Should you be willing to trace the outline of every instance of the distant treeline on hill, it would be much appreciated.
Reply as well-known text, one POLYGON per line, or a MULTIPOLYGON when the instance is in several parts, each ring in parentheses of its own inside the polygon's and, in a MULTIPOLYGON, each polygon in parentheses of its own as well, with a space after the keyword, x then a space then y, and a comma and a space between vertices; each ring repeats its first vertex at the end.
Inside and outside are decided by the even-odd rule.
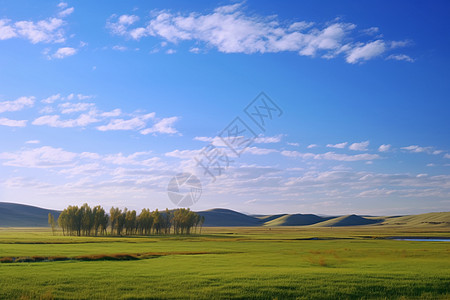
MULTIPOLYGON (((109 216, 101 206, 96 206, 92 208, 86 203, 80 207, 76 206, 69 206, 63 210, 58 219, 57 223, 62 230, 64 235, 88 236, 107 235, 109 230, 111 235, 131 235, 172 234, 189 234, 200 227, 200 232, 205 219, 189 209, 182 208, 174 210, 167 209, 163 212, 156 210, 143 209, 138 216, 135 210, 122 209, 111 207, 109 216)), ((48 216, 48 221, 54 232, 56 225, 53 215, 50 212, 48 216)))

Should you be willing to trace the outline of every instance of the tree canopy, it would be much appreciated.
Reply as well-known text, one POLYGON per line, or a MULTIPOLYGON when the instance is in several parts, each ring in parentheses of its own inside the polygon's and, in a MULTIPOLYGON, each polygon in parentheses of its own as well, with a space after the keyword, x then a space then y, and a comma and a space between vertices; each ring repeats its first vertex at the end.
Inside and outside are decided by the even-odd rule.
POLYGON ((92 208, 86 203, 80 207, 76 206, 69 206, 63 210, 58 219, 58 225, 62 230, 64 235, 88 236, 107 235, 107 230, 109 226, 109 235, 148 235, 155 234, 159 235, 164 234, 191 234, 193 228, 195 231, 200 226, 200 232, 205 218, 188 209, 183 208, 172 210, 166 210, 161 212, 157 209, 154 211, 144 208, 138 216, 135 210, 122 209, 115 207, 111 208, 108 215, 104 209, 98 205, 92 208))

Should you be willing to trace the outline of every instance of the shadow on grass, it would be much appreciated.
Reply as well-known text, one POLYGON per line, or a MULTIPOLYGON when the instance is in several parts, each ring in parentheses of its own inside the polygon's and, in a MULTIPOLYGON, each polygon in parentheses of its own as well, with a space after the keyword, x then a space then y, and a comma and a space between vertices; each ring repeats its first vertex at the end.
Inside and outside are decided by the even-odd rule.
POLYGON ((29 263, 42 262, 65 261, 123 261, 138 260, 156 258, 164 256, 175 255, 196 255, 225 254, 242 253, 240 252, 216 251, 189 251, 185 252, 158 252, 136 253, 132 254, 128 253, 104 254, 86 255, 77 256, 73 257, 57 256, 51 256, 47 257, 39 256, 10 257, 0 257, 0 263, 29 263))

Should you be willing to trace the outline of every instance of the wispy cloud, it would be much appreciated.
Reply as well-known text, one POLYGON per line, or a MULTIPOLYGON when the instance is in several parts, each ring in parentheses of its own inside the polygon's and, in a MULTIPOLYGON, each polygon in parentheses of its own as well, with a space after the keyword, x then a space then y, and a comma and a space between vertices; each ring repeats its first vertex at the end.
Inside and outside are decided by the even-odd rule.
POLYGON ((367 154, 369 153, 362 154, 350 155, 344 154, 340 154, 333 152, 329 152, 321 154, 307 153, 303 153, 296 151, 289 151, 285 150, 281 151, 281 155, 289 157, 296 157, 305 159, 326 160, 345 161, 349 162, 354 161, 360 161, 380 159, 381 157, 376 154, 367 154))
POLYGON ((81 115, 74 119, 63 119, 58 115, 45 115, 40 117, 36 119, 31 123, 34 125, 46 125, 52 127, 62 128, 83 127, 93 123, 96 123, 100 121, 94 114, 90 113, 81 114, 81 115))
POLYGON ((38 140, 30 140, 25 142, 27 143, 25 144, 38 144, 41 142, 38 140))
POLYGON ((58 16, 62 18, 63 18, 67 16, 68 16, 74 12, 74 7, 69 7, 71 8, 67 8, 58 13, 58 16))
POLYGON ((386 46, 384 40, 378 40, 364 44, 359 45, 349 50, 346 59, 347 62, 352 64, 372 59, 382 54, 386 51, 386 46))
MULTIPOLYGON (((190 52, 200 53, 199 43, 212 46, 225 53, 270 53, 292 51, 304 56, 321 56, 328 59, 333 58, 341 54, 345 56, 347 62, 352 64, 372 59, 387 52, 390 48, 386 46, 387 42, 382 39, 364 41, 356 40, 355 24, 341 22, 337 20, 322 25, 306 21, 289 22, 281 21, 275 16, 269 17, 247 14, 243 2, 219 7, 210 13, 173 13, 169 11, 152 12, 153 18, 144 25, 138 25, 140 18, 136 15, 112 15, 108 20, 106 25, 114 35, 118 35, 137 40, 146 37, 157 37, 171 43, 176 44, 181 41, 191 41, 197 44, 192 48, 190 52)), ((366 37, 379 32, 378 27, 373 27, 366 30, 366 37)))
POLYGON ((51 58, 62 59, 67 57, 72 56, 76 54, 78 50, 74 48, 70 47, 64 47, 57 49, 57 50, 53 55, 52 53, 51 58))
POLYGON ((73 7, 65 9, 58 5, 61 10, 58 14, 58 17, 49 17, 49 18, 36 21, 22 20, 24 21, 13 21, 9 19, 0 19, 0 40, 4 40, 14 38, 22 38, 28 40, 33 44, 42 43, 61 43, 66 40, 64 28, 65 23, 64 18, 69 15, 74 11, 73 7))
POLYGON ((130 119, 124 120, 126 119, 114 119, 110 121, 107 125, 103 125, 96 128, 101 131, 122 130, 132 130, 141 129, 145 127, 147 123, 147 120, 151 119, 155 117, 155 113, 151 113, 147 114, 134 117, 130 119))
POLYGON ((27 123, 27 120, 13 120, 6 118, 0 118, 0 126, 17 127, 25 127, 27 123))
POLYGON ((82 103, 84 102, 76 103, 67 102, 59 105, 60 110, 61 108, 61 113, 66 114, 83 111, 89 110, 95 107, 95 104, 93 103, 82 103))
POLYGON ((0 102, 0 113, 10 111, 8 112, 18 111, 22 110, 22 109, 31 107, 34 105, 35 101, 35 97, 21 97, 17 99, 12 101, 8 101, 0 102))
POLYGON ((179 132, 173 127, 175 122, 176 122, 180 119, 177 117, 170 117, 168 118, 164 118, 161 120, 155 123, 152 127, 144 129, 140 131, 141 134, 146 135, 152 133, 157 134, 155 133, 170 134, 175 134, 179 132))
POLYGON ((74 160, 78 155, 75 153, 66 151, 60 148, 56 148, 45 146, 44 147, 32 149, 26 149, 16 152, 6 152, 0 153, 0 158, 7 161, 3 164, 9 166, 36 168, 44 168, 61 167, 73 164, 74 160))
POLYGON ((385 59, 390 60, 395 60, 400 61, 413 62, 416 60, 407 55, 403 54, 391 54, 385 59))
POLYGON ((276 143, 282 142, 281 141, 284 135, 282 134, 278 134, 280 135, 270 136, 260 136, 254 139, 254 143, 259 144, 276 143))
POLYGON ((363 141, 365 142, 355 143, 351 144, 349 147, 350 150, 357 151, 368 151, 369 141, 363 141))
POLYGON ((402 149, 410 152, 417 153, 427 152, 431 151, 432 148, 430 147, 421 147, 417 145, 411 145, 409 146, 400 148, 402 149))
POLYGON ((348 142, 341 142, 343 143, 331 144, 327 144, 326 147, 333 148, 343 149, 344 148, 347 146, 348 142))
POLYGON ((389 144, 383 144, 379 146, 378 151, 381 152, 387 152, 391 149, 391 145, 389 144))

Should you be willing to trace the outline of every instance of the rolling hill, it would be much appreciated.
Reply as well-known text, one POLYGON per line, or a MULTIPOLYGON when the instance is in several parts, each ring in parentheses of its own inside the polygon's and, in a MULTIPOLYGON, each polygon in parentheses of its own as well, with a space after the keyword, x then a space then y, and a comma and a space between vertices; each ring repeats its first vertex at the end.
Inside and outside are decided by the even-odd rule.
POLYGON ((285 214, 276 214, 274 215, 254 215, 252 216, 256 217, 261 220, 265 223, 266 222, 268 222, 281 217, 287 215, 285 214))
POLYGON ((52 213, 56 220, 60 213, 59 211, 40 208, 38 207, 20 204, 12 203, 0 202, 0 227, 48 227, 48 213, 52 213))
MULTIPOLYGON (((428 227, 446 227, 450 228, 450 212, 427 213, 418 215, 396 216, 376 217, 352 215, 333 217, 310 214, 287 214, 265 215, 248 215, 231 210, 219 208, 196 212, 198 214, 205 217, 205 222, 203 226, 211 227, 252 226, 299 226, 322 227, 363 226, 365 225, 382 226, 428 227)), ((60 213, 59 211, 47 209, 21 204, 0 202, 0 227, 48 227, 48 212, 52 213, 56 220, 60 213)))
POLYGON ((368 225, 375 224, 383 221, 381 220, 383 219, 370 219, 359 216, 352 214, 354 215, 349 215, 333 218, 310 226, 321 227, 328 227, 349 226, 355 226, 368 225))
POLYGON ((203 226, 215 227, 224 226, 259 226, 263 224, 263 221, 255 217, 249 216, 232 210, 216 208, 209 210, 197 212, 197 214, 205 217, 205 222, 203 226))
POLYGON ((331 218, 327 217, 329 218, 320 217, 316 215, 310 214, 288 214, 282 216, 278 218, 273 219, 264 223, 265 226, 301 226, 310 225, 325 221, 331 218))
POLYGON ((414 227, 423 226, 450 226, 450 212, 439 212, 435 213, 428 213, 416 215, 401 216, 395 217, 386 217, 382 225, 403 226, 416 226, 414 227))

